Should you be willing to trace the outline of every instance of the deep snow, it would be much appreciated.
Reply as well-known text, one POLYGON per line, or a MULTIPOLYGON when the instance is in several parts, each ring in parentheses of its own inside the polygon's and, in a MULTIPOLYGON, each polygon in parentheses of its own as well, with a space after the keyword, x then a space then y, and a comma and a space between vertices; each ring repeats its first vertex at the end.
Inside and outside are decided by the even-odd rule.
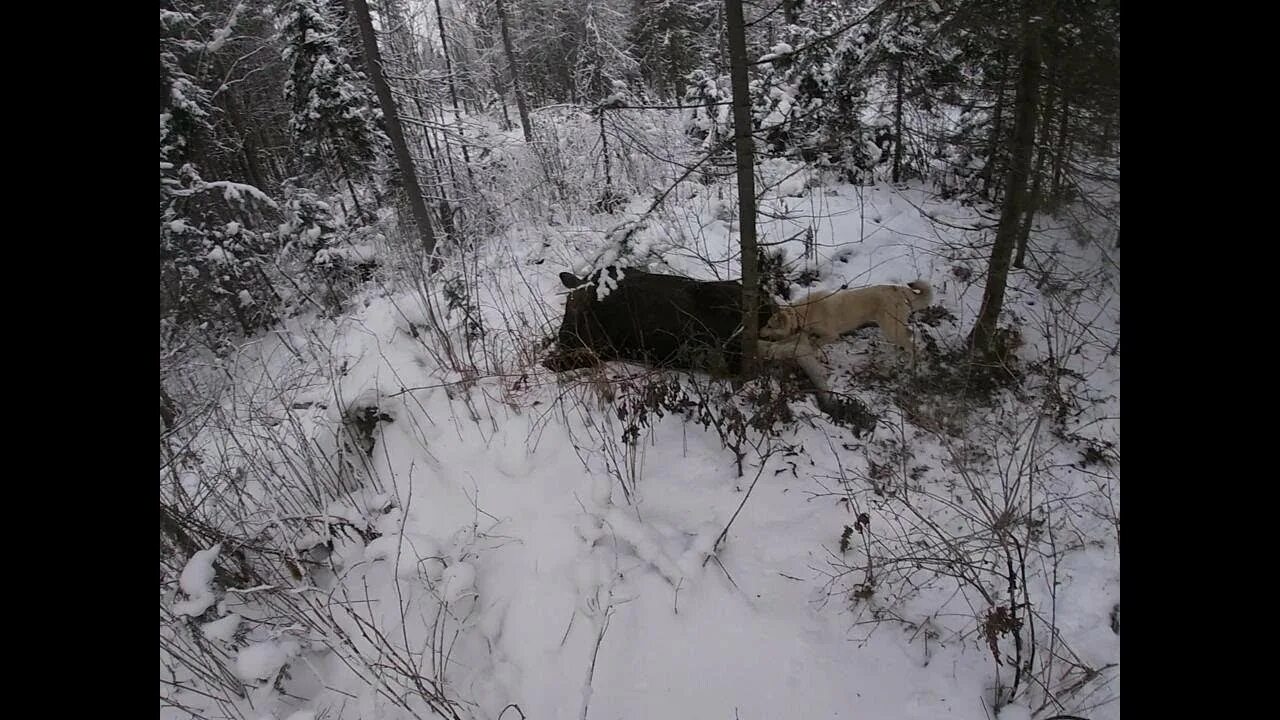
MULTIPOLYGON (((473 289, 485 327, 488 373, 473 380, 441 365, 421 328, 429 322, 422 293, 370 287, 337 323, 302 318, 244 348, 230 363, 237 387, 224 407, 259 443, 238 445, 210 430, 193 448, 207 461, 251 468, 245 491, 262 503, 263 526, 307 550, 316 539, 281 517, 299 514, 261 474, 285 463, 283 448, 308 437, 335 454, 342 408, 367 401, 394 418, 377 426, 373 455, 324 501, 327 514, 377 529, 377 540, 337 537, 327 570, 294 585, 319 608, 329 608, 360 651, 332 652, 335 632, 249 621, 263 616, 248 594, 228 594, 212 615, 246 617, 205 627, 213 641, 231 644, 236 675, 251 683, 290 667, 283 694, 261 690, 250 718, 326 711, 329 718, 402 717, 373 681, 386 657, 359 636, 372 627, 425 677, 441 677, 466 718, 526 718, 989 718, 996 665, 976 625, 974 596, 935 580, 918 593, 853 600, 854 573, 832 580, 836 558, 857 567, 865 542, 857 532, 844 554, 838 549, 842 528, 855 523, 854 505, 870 514, 873 537, 906 538, 865 481, 885 447, 832 425, 803 400, 797 404, 814 418, 772 442, 802 446, 799 455, 772 455, 714 560, 707 555, 760 468, 750 455, 742 478, 714 432, 669 415, 641 434, 634 453, 631 503, 610 468, 629 467, 619 420, 587 384, 556 376, 532 362, 539 339, 553 331, 564 299, 557 272, 581 272, 607 261, 638 265, 705 278, 737 277, 732 195, 697 187, 637 234, 626 253, 604 239, 617 217, 508 232, 480 248, 475 264, 486 269, 473 289)), ((928 331, 953 347, 970 326, 981 297, 986 249, 969 247, 980 234, 947 227, 990 224, 970 209, 931 200, 923 189, 819 184, 814 174, 775 160, 760 169, 767 180, 787 177, 766 196, 765 208, 798 216, 761 223, 762 237, 777 240, 813 231, 812 253, 799 238, 781 245, 788 259, 821 273, 814 290, 927 278, 954 319, 928 331)), ((1118 643, 1107 617, 1119 597, 1118 470, 1074 468, 1070 449, 1058 448, 1039 498, 1089 497, 1053 503, 1080 541, 1062 543, 1056 602, 1050 603, 1051 566, 1029 567, 1038 608, 1053 619, 1082 667, 1106 668, 1072 709, 1094 720, 1119 718, 1118 643)), ((1119 253, 1094 243, 1081 247, 1045 219, 1034 246, 1042 259, 1053 255, 1061 292, 1038 290, 1030 273, 1014 273, 1005 306, 1027 338, 1019 356, 1031 361, 1054 349, 1097 401, 1070 422, 1082 435, 1119 444, 1119 356, 1106 351, 1119 340, 1119 253), (1069 331, 1052 321, 1068 304, 1089 323, 1069 331), (1074 294, 1073 275, 1102 269, 1109 277, 1092 277, 1074 294)), ((963 538, 972 519, 938 498, 961 497, 949 450, 857 380, 852 370, 887 361, 874 332, 861 334, 827 353, 834 381, 885 413, 875 439, 901 433, 915 463, 928 466, 912 490, 925 513, 963 538)), ((203 555, 182 578, 190 603, 213 604, 203 555)), ((461 349, 461 312, 445 319, 461 349)), ((1028 709, 1012 706, 999 717, 1030 717, 1028 709)), ((174 606, 198 615, 208 607, 174 606)))

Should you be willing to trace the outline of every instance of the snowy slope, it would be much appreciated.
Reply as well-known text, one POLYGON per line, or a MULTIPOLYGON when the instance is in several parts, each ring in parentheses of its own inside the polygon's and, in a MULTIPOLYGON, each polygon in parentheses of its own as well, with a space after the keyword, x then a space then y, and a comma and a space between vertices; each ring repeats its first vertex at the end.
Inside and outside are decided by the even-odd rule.
MULTIPOLYGON (((624 251, 605 239, 618 217, 598 216, 589 225, 512 229, 483 246, 473 264, 485 269, 469 286, 487 334, 468 355, 463 312, 448 312, 440 289, 374 288, 338 323, 300 319, 240 352, 231 368, 240 385, 224 408, 260 446, 207 435, 196 446, 206 461, 250 468, 247 493, 263 505, 262 532, 305 549, 308 534, 326 526, 286 518, 319 511, 376 530, 376 540, 342 537, 310 578, 256 593, 230 593, 206 619, 291 617, 253 604, 265 593, 281 593, 327 619, 309 627, 247 620, 236 639, 225 622, 213 632, 250 686, 265 678, 248 718, 313 710, 331 718, 431 716, 409 676, 455 700, 461 718, 991 718, 996 666, 980 626, 985 601, 962 581, 881 561, 931 534, 924 517, 965 548, 987 510, 972 495, 976 485, 1047 508, 1058 564, 1031 563, 1029 580, 1042 634, 1051 619, 1075 661, 1045 672, 1062 687, 1078 681, 1085 667, 1101 672, 1072 696, 1069 710, 1096 720, 1119 717, 1119 639, 1108 618, 1119 597, 1118 468, 1077 467, 1077 450, 1034 421, 1036 408, 1004 398, 992 412, 1012 429, 1006 453, 1035 467, 1009 495, 1008 478, 981 465, 953 468, 962 451, 903 417, 888 394, 857 378, 882 359, 875 332, 861 333, 827 354, 833 380, 883 414, 873 438, 857 439, 799 400, 806 421, 767 442, 777 451, 764 461, 748 454, 742 478, 714 431, 671 415, 655 422, 632 449, 621 442, 622 423, 587 381, 557 376, 536 364, 539 342, 554 331, 564 299, 558 272, 587 270, 602 259, 702 277, 738 277, 732 194, 716 187, 687 192, 638 231, 624 251), (372 404, 392 419, 377 425, 373 451, 311 508, 300 508, 262 477, 315 476, 282 471, 302 438, 336 454, 342 409, 372 404), (429 331, 429 306, 450 330, 456 355, 474 357, 481 376, 468 378, 443 360, 450 354, 429 331), (870 598, 856 599, 869 537, 883 583, 870 598), (876 466, 897 464, 911 472, 886 495, 876 493, 876 466), (855 525, 858 511, 868 513, 871 529, 840 550, 842 528, 855 525), (707 555, 758 474, 758 480, 715 558, 707 555)), ((766 196, 765 209, 796 217, 761 223, 766 241, 812 232, 811 252, 801 237, 780 246, 795 270, 814 269, 816 290, 927 278, 954 320, 926 329, 942 347, 959 347, 981 300, 986 247, 973 245, 992 221, 967 208, 931 200, 923 189, 835 185, 780 161, 761 168, 776 185, 766 196)), ((1009 317, 1021 321, 1027 362, 1052 352, 1083 379, 1063 380, 1091 399, 1067 422, 1082 437, 1119 442, 1119 326, 1118 251, 1074 242, 1045 218, 1034 249, 1051 266, 1044 274, 1015 273, 1006 302, 1009 317), (1066 322, 1068 309, 1088 322, 1066 322)), ((1002 602, 1004 567, 975 568, 1002 602)), ((1033 691, 1026 701, 1044 718, 1056 709, 1033 691)), ((1001 442, 980 434, 975 442, 1002 459, 1001 442)), ((974 557, 999 558, 998 551, 974 546, 974 557)))

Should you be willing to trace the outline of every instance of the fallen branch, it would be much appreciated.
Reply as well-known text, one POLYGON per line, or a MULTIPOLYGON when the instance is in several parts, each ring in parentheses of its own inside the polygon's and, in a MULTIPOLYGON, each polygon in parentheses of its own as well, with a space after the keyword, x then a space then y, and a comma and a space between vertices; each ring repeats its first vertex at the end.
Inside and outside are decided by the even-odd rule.
POLYGON ((756 484, 762 475, 768 456, 766 455, 760 465, 756 475, 744 496, 743 500, 735 511, 725 527, 718 536, 716 541, 713 546, 713 553, 708 555, 703 564, 704 567, 710 560, 718 550, 725 539, 730 528, 734 521, 745 505, 751 494, 756 484))

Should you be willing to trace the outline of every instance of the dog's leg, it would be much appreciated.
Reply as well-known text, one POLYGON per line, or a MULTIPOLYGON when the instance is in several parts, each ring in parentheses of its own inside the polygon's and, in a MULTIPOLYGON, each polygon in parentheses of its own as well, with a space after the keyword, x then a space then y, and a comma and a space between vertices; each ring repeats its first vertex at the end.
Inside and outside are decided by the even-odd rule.
POLYGON ((912 331, 903 318, 898 317, 899 313, 886 312, 879 323, 883 335, 905 353, 914 362, 915 354, 914 340, 912 331))
POLYGON ((760 355, 771 360, 789 360, 795 362, 805 374, 813 385, 820 406, 827 406, 831 399, 829 386, 827 382, 825 369, 818 359, 819 352, 809 341, 806 335, 799 334, 780 342, 761 341, 758 346, 760 355))
POLYGON ((840 335, 832 335, 825 332, 814 329, 805 335, 805 339, 810 342, 816 347, 828 346, 835 343, 840 339, 840 335))

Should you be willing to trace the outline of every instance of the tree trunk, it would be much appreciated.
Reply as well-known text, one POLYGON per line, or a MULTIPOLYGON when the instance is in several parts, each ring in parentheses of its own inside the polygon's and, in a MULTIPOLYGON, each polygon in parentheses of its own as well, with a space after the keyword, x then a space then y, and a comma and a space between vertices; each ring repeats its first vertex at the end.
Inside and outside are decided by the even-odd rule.
MULTIPOLYGON (((418 122, 408 133, 416 143, 420 155, 428 160, 431 173, 431 186, 423 189, 426 202, 426 191, 434 189, 439 197, 447 196, 444 179, 445 173, 437 151, 432 124, 434 120, 431 113, 432 106, 424 102, 423 97, 427 89, 419 82, 407 79, 400 82, 404 83, 404 93, 412 99, 412 105, 406 105, 405 115, 418 122), (416 116, 411 113, 410 109, 416 111, 416 116)), ((389 32, 388 39, 392 52, 397 53, 407 65, 409 78, 420 78, 423 73, 422 63, 413 39, 406 36, 408 23, 401 13, 398 3, 390 0, 381 0, 381 11, 389 27, 399 28, 397 32, 389 32)))
POLYGON ((989 271, 981 308, 970 336, 971 348, 977 356, 988 357, 994 354, 997 323, 1002 307, 1011 260, 1022 216, 1026 212, 1027 196, 1027 182, 1034 146, 1039 98, 1040 42, 1043 24, 1047 18, 1046 0, 1028 0, 1023 13, 1023 43, 1015 105, 1014 131, 1004 200, 999 224, 989 263, 989 271))
POLYGON ((1033 223, 1034 216, 1039 209, 1042 193, 1043 176, 1046 163, 1047 150, 1043 140, 1037 152, 1032 184, 1025 213, 1018 232, 1016 256, 1013 261, 1013 267, 1020 269, 1025 268, 1025 260, 1031 227, 1033 223))
MULTIPOLYGON (((253 139, 253 129, 244 121, 232 90, 228 89, 217 96, 218 105, 226 111, 233 133, 240 142, 241 162, 247 180, 256 187, 265 192, 273 190, 266 183, 267 178, 258 162, 253 139)), ((221 63, 215 61, 212 66, 217 75, 227 74, 221 63)))
POLYGON ((801 0, 782 0, 782 6, 785 22, 790 25, 796 25, 799 21, 799 15, 800 5, 802 4, 801 0))
POLYGON ((160 387, 160 415, 164 431, 172 430, 176 423, 176 419, 178 414, 178 407, 166 390, 161 380, 160 387))
POLYGON ((1104 119, 1101 132, 1095 152, 1099 155, 1105 156, 1110 154, 1111 137, 1114 119, 1109 113, 1104 119))
POLYGON ((511 130, 514 126, 509 115, 508 107, 505 100, 505 83, 503 82, 500 69, 495 65, 491 65, 494 88, 498 97, 498 101, 502 111, 502 121, 501 130, 506 131, 511 130))
POLYGON ((985 198, 992 199, 991 191, 995 179, 998 161, 998 149, 1003 139, 1003 110, 1008 73, 1009 56, 1007 52, 1002 59, 999 77, 999 84, 993 112, 993 124, 989 137, 985 163, 981 174, 983 182, 982 193, 985 198))
MULTIPOLYGON (((1068 151, 1069 113, 1070 109, 1068 87, 1064 87, 1062 94, 1058 120, 1058 129, 1053 156, 1052 171, 1053 179, 1051 193, 1052 202, 1056 205, 1061 201, 1064 190, 1063 186, 1065 161, 1068 151)), ((1070 78, 1069 72, 1063 72, 1064 78, 1070 78)))
MULTIPOLYGON (((334 155, 338 158, 339 165, 342 172, 342 176, 352 197, 356 212, 360 219, 363 220, 364 214, 359 202, 356 190, 351 179, 351 174, 345 162, 339 154, 334 155)), ((344 215, 346 214, 344 209, 344 215)))
POLYGON ((504 0, 496 0, 496 6, 504 48, 511 75, 512 86, 524 136, 526 142, 533 142, 533 132, 527 104, 522 88, 516 55, 510 36, 504 0))
POLYGON ((892 170, 893 182, 897 183, 901 181, 901 170, 903 154, 903 62, 901 55, 897 61, 896 76, 895 117, 895 147, 892 170))
MULTIPOLYGON (((613 202, 610 197, 613 192, 610 153, 609 149, 605 124, 606 109, 602 107, 599 110, 599 132, 602 149, 602 155, 605 179, 605 189, 602 198, 606 204, 613 202)), ((607 210, 612 213, 612 209, 607 210)))
MULTIPOLYGON (((438 155, 442 158, 442 162, 448 172, 450 182, 454 188, 459 186, 454 160, 449 143, 447 133, 441 132, 437 135, 435 129, 429 129, 424 133, 427 137, 434 141, 438 155)), ((435 110, 436 116, 431 118, 437 127, 442 128, 447 126, 442 109, 439 105, 429 105, 428 111, 435 110)), ((445 194, 442 187, 441 194, 445 194)))
POLYGON ((758 255, 755 224, 756 218, 754 183, 754 154, 750 108, 747 55, 742 4, 742 0, 725 0, 727 33, 730 55, 740 226, 743 308, 742 372, 745 377, 752 377, 755 371, 759 328, 759 304, 758 255))
MULTIPOLYGON (((360 29, 368 72, 373 81, 382 111, 387 132, 391 140, 425 257, 429 258, 433 255, 436 243, 428 211, 417 177, 415 168, 406 141, 389 84, 384 74, 371 17, 366 0, 350 0, 360 29)), ((436 262, 429 264, 433 270, 436 262)))
POLYGON ((727 20, 723 17, 725 14, 724 6, 718 6, 717 9, 719 17, 716 18, 717 35, 716 39, 717 51, 714 55, 715 76, 718 78, 724 74, 728 68, 726 68, 724 59, 729 57, 730 53, 728 39, 728 34, 726 30, 727 20))
POLYGON ((358 199, 357 192, 348 175, 346 182, 348 189, 351 194, 356 210, 357 214, 363 219, 365 216, 363 209, 360 204, 358 199))
POLYGON ((453 70, 452 62, 449 53, 441 8, 439 0, 434 0, 437 14, 437 21, 441 44, 448 80, 448 85, 455 118, 455 122, 459 135, 464 162, 468 176, 474 184, 474 179, 470 165, 469 151, 465 139, 465 134, 460 116, 459 101, 453 70))
MULTIPOLYGON (((1056 103, 1055 92, 1060 78, 1061 52, 1054 43, 1048 47, 1049 59, 1048 81, 1042 106, 1042 115, 1040 119, 1040 136, 1033 175, 1032 185, 1025 215, 1018 234, 1016 254, 1012 265, 1016 268, 1023 270, 1029 237, 1035 214, 1040 210, 1045 169, 1050 141, 1049 133, 1053 118, 1052 112, 1056 103)), ((1051 18, 1056 26, 1057 18, 1056 11, 1051 18)))

